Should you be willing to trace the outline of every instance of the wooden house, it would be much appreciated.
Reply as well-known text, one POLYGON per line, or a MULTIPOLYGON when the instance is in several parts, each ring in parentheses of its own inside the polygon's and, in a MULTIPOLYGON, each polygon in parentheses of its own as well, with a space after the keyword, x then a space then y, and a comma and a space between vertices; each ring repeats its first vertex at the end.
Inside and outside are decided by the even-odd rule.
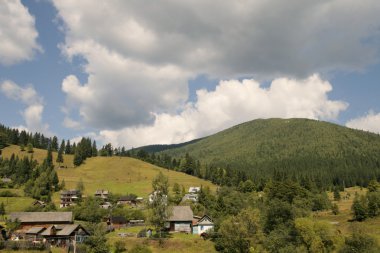
POLYGON ((190 207, 191 206, 174 206, 172 212, 172 213, 168 220, 169 224, 169 230, 173 232, 182 232, 191 233, 192 230, 193 212, 190 207))
POLYGON ((21 226, 21 230, 25 230, 34 227, 46 227, 53 224, 73 224, 73 217, 72 212, 14 212, 9 215, 11 221, 19 221, 21 226))
POLYGON ((60 207, 66 207, 70 206, 75 205, 78 200, 79 198, 80 200, 81 194, 80 192, 81 191, 73 189, 75 190, 71 190, 61 191, 60 196, 60 207))
POLYGON ((112 230, 117 229, 119 229, 126 226, 128 222, 128 221, 125 217, 121 216, 112 216, 108 219, 107 224, 112 230))

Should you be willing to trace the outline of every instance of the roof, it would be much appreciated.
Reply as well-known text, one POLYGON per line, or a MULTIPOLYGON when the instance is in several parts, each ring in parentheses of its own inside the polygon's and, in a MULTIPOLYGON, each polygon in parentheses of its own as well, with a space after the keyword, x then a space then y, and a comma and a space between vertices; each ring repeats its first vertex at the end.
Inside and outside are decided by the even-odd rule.
POLYGON ((79 194, 79 190, 73 189, 69 190, 61 191, 60 194, 62 195, 75 195, 79 194))
POLYGON ((114 223, 121 224, 125 224, 127 223, 127 219, 125 217, 121 216, 112 216, 111 218, 111 222, 114 223))
POLYGON ((193 212, 190 207, 191 206, 174 206, 172 211, 172 215, 169 217, 168 221, 192 221, 193 217, 193 212))
POLYGON ((31 228, 24 233, 29 234, 37 234, 41 232, 41 231, 45 229, 44 227, 33 227, 31 228))
POLYGON ((45 231, 41 233, 41 235, 46 236, 47 236, 51 235, 51 231, 53 228, 53 226, 56 230, 56 232, 55 236, 69 236, 75 231, 80 229, 82 230, 84 234, 90 234, 79 224, 70 224, 68 225, 61 226, 57 225, 49 226, 45 231))
POLYGON ((108 190, 104 190, 102 189, 100 190, 96 190, 95 195, 105 194, 109 194, 108 190))
POLYGON ((197 223, 197 224, 202 225, 214 225, 214 223, 213 223, 211 218, 207 215, 204 215, 197 223))
POLYGON ((191 186, 193 187, 189 187, 189 191, 187 192, 191 193, 195 193, 200 191, 201 187, 197 187, 191 186))
POLYGON ((120 201, 132 201, 136 199, 134 196, 128 195, 126 196, 122 196, 117 200, 120 201))
POLYGON ((14 212, 10 214, 10 218, 13 222, 16 218, 17 219, 22 223, 41 223, 45 222, 52 223, 60 223, 64 222, 71 223, 73 219, 72 212, 14 212))

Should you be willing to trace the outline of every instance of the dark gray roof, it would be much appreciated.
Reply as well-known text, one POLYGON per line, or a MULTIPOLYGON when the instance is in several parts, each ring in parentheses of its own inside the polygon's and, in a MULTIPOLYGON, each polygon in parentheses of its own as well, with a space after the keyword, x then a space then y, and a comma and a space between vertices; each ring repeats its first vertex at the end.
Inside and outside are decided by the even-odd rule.
POLYGON ((60 226, 58 225, 50 226, 42 233, 40 234, 43 236, 50 236, 52 228, 55 227, 56 229, 56 234, 53 236, 69 236, 75 231, 80 229, 86 234, 90 234, 79 224, 71 224, 69 225, 60 226))
POLYGON ((174 206, 172 212, 172 214, 168 220, 169 221, 192 221, 193 217, 193 212, 190 207, 191 206, 174 206))
POLYGON ((45 222, 50 223, 72 223, 73 218, 72 213, 73 212, 14 212, 10 214, 10 218, 13 222, 16 219, 23 223, 41 223, 45 222))
POLYGON ((30 229, 26 231, 26 234, 37 234, 44 230, 46 228, 42 227, 34 227, 30 228, 30 229))

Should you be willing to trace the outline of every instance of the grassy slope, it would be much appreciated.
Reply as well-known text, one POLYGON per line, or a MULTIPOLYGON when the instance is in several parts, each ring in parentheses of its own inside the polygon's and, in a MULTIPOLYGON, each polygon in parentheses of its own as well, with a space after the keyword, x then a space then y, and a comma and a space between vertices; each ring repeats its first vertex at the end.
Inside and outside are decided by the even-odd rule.
POLYGON ((203 139, 195 143, 177 148, 164 151, 163 152, 175 157, 182 157, 187 153, 194 156, 204 162, 210 163, 211 162, 224 165, 229 164, 231 167, 252 169, 253 168, 275 168, 286 166, 290 167, 299 166, 300 168, 311 167, 323 167, 331 163, 325 159, 333 160, 335 164, 344 164, 344 160, 355 155, 359 157, 375 157, 379 163, 378 155, 380 152, 380 135, 370 133, 351 129, 330 123, 304 119, 269 119, 265 120, 255 120, 238 125, 203 139))
POLYGON ((351 230, 351 226, 355 224, 356 225, 362 226, 365 231, 373 236, 380 244, 380 216, 375 218, 368 219, 362 222, 351 222, 352 216, 351 208, 354 198, 356 192, 360 195, 366 194, 366 189, 361 189, 358 187, 351 187, 340 193, 342 198, 340 201, 333 201, 333 192, 328 193, 331 200, 338 205, 340 213, 337 215, 332 214, 331 211, 321 212, 315 213, 315 218, 320 220, 324 220, 332 223, 343 235, 348 236, 351 230), (343 198, 349 193, 350 196, 347 198, 343 198))
POLYGON ((176 182, 185 187, 185 189, 191 186, 209 186, 212 190, 216 190, 216 186, 209 182, 183 173, 163 169, 136 159, 125 157, 96 157, 87 159, 85 163, 77 168, 59 169, 57 171, 60 180, 65 180, 66 188, 75 188, 75 187, 81 178, 85 186, 85 194, 92 196, 97 189, 106 189, 114 193, 126 194, 130 192, 145 198, 152 190, 151 184, 152 180, 158 173, 160 171, 168 176, 170 185, 176 182))
MULTIPOLYGON (((5 158, 10 158, 12 154, 14 154, 20 158, 22 158, 25 156, 29 156, 27 157, 33 156, 33 158, 37 160, 41 164, 46 157, 47 153, 47 151, 46 150, 34 148, 34 152, 32 153, 27 153, 27 151, 21 151, 19 146, 14 145, 10 145, 2 150, 2 156, 5 158)), ((73 167, 73 155, 64 155, 64 162, 61 164, 62 166, 73 167)), ((55 162, 57 157, 57 152, 52 152, 54 165, 57 167, 60 166, 55 162)))

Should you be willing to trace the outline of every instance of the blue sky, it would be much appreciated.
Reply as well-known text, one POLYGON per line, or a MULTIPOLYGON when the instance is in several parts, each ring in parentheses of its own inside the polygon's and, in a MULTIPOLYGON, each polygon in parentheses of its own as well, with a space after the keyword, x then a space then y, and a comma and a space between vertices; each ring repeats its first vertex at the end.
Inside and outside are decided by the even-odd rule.
POLYGON ((67 139, 89 136, 101 143, 111 142, 116 146, 124 145, 128 147, 159 143, 181 142, 211 134, 236 124, 253 119, 277 117, 285 118, 302 117, 329 121, 355 128, 380 133, 380 40, 380 4, 376 1, 317 1, 310 3, 289 2, 286 6, 274 1, 219 2, 215 1, 172 3, 161 1, 148 4, 144 2, 102 1, 95 7, 92 1, 62 1, 32 0, 28 1, 5 1, 0 3, 0 37, 5 42, 0 48, 0 112, 2 124, 37 131, 67 139))

